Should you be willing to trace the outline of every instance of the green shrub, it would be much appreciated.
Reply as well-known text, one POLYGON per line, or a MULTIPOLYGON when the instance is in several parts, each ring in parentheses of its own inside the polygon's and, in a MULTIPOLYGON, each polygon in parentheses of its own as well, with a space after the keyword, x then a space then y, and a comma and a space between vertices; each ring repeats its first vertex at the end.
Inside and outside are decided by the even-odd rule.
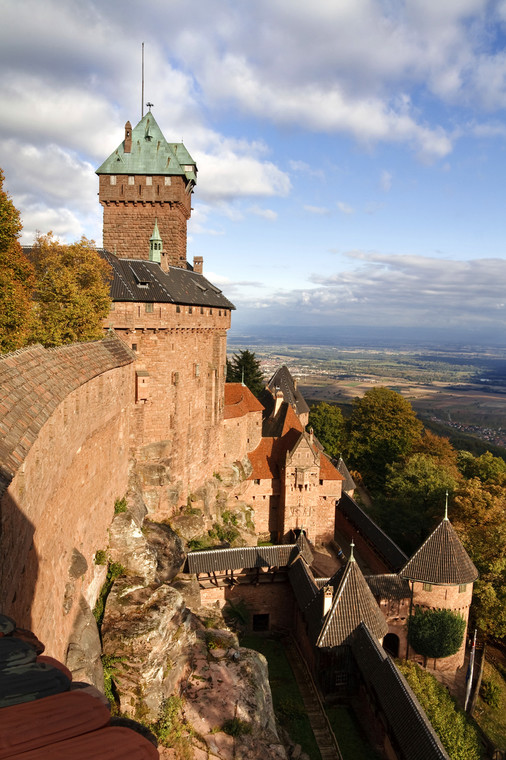
POLYGON ((126 573, 125 567, 119 563, 112 562, 109 563, 105 582, 102 587, 97 601, 93 610, 93 614, 96 620, 99 631, 102 623, 105 610, 106 601, 115 580, 126 573))
POLYGON ((108 560, 107 555, 107 551, 101 549, 96 551, 95 555, 94 560, 95 565, 106 565, 108 560))
POLYGON ((118 695, 114 678, 118 670, 117 666, 119 662, 124 662, 127 658, 118 656, 106 655, 102 655, 101 658, 103 667, 104 679, 104 689, 105 695, 109 701, 113 714, 116 714, 118 710, 118 695))
POLYGON ((412 662, 397 663, 399 670, 403 673, 418 699, 434 729, 438 735, 451 760, 480 760, 481 755, 478 736, 475 728, 468 720, 464 712, 458 708, 445 687, 437 681, 435 677, 412 662))
POLYGON ((414 615, 409 620, 408 630, 409 642, 416 652, 426 657, 437 658, 445 658, 458 652, 461 646, 466 626, 465 620, 459 615, 448 610, 426 610, 416 607, 414 615))
POLYGON ((251 724, 236 717, 227 720, 223 724, 221 730, 228 735, 234 737, 246 734, 250 734, 252 730, 251 724))
POLYGON ((497 709, 500 707, 501 695, 501 689, 499 685, 490 680, 483 680, 480 689, 480 696, 484 702, 492 708, 497 709))
POLYGON ((123 499, 116 499, 114 505, 114 513, 117 514, 123 513, 127 511, 127 504, 126 497, 121 498, 123 499))

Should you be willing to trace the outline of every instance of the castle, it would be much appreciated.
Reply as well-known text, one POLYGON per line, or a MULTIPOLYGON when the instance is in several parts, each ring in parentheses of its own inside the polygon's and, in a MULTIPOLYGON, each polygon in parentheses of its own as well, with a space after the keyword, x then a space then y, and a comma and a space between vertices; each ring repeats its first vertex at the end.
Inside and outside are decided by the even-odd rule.
MULTIPOLYGON (((133 129, 127 121, 124 140, 99 168, 99 198, 104 214, 104 256, 112 266, 111 308, 103 341, 48 350, 35 345, 0 358, 0 609, 44 640, 52 654, 64 660, 81 601, 92 607, 105 576, 92 558, 107 545, 107 530, 114 515, 114 502, 126 492, 132 471, 141 481, 150 518, 169 518, 186 503, 189 492, 223 469, 240 463, 244 476, 231 492, 229 502, 246 501, 253 509, 257 533, 279 545, 189 554, 186 570, 197 575, 203 600, 223 607, 230 599, 247 601, 256 629, 292 628, 296 633, 307 660, 326 691, 347 688, 358 663, 361 686, 370 694, 374 689, 366 663, 369 650, 380 663, 386 662, 381 642, 396 654, 407 655, 406 622, 413 606, 455 609, 467 620, 476 571, 446 517, 410 561, 353 500, 353 483, 343 462, 333 465, 310 430, 306 432, 308 408, 286 367, 270 380, 260 404, 242 384, 226 384, 226 337, 234 305, 204 276, 202 258, 187 263, 185 235, 198 168, 182 143, 167 143, 151 111, 133 129), (335 574, 327 578, 314 574, 312 550, 307 539, 315 544, 336 540, 348 556, 335 574), (370 573, 361 570, 351 547, 352 541, 370 573)), ((440 666, 455 669, 463 664, 464 648, 440 666)), ((378 694, 378 711, 384 718, 384 699, 378 694)), ((395 757, 409 757, 401 747, 395 757)))

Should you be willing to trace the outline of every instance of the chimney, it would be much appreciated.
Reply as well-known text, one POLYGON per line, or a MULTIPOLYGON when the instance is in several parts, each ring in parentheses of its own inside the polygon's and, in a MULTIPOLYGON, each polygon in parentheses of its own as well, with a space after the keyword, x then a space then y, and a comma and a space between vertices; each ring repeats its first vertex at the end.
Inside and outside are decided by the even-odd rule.
POLYGON ((310 445, 313 446, 314 444, 314 431, 312 427, 311 427, 309 431, 309 437, 310 445))
POLYGON ((160 256, 160 266, 162 270, 166 273, 169 271, 169 258, 165 250, 162 250, 160 256))
POLYGON ((324 590, 323 613, 324 618, 329 611, 332 605, 333 597, 333 589, 330 584, 325 586, 324 590))
POLYGON ((195 273, 202 274, 203 272, 203 257, 201 256, 194 256, 193 259, 193 269, 195 273))
POLYGON ((273 414, 274 418, 276 416, 284 400, 283 393, 280 389, 276 389, 275 400, 275 404, 273 414))
POLYGON ((132 135, 132 129, 130 121, 127 121, 125 125, 124 153, 131 153, 132 135))

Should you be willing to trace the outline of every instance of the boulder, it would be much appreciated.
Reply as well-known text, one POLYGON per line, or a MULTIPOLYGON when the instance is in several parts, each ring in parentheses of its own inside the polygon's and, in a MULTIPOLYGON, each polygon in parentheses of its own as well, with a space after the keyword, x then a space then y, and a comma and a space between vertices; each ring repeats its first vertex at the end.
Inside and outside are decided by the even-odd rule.
POLYGON ((79 600, 79 608, 69 640, 66 658, 66 665, 72 673, 73 680, 90 683, 103 693, 104 689, 103 669, 101 658, 101 642, 96 622, 92 612, 85 598, 81 596, 79 600))

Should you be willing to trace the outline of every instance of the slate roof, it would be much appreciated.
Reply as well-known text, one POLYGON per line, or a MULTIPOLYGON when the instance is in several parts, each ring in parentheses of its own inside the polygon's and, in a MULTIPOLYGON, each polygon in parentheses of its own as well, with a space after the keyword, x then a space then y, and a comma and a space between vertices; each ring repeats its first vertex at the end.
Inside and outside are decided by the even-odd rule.
MULTIPOLYGON (((388 626, 378 605, 355 559, 350 559, 345 566, 338 571, 329 582, 334 588, 332 605, 324 620, 323 625, 316 641, 317 647, 328 648, 350 643, 350 637, 360 623, 364 622, 376 638, 382 638, 388 631, 388 626)), ((323 587, 318 593, 323 601, 324 591, 323 587)))
POLYGON ((352 498, 348 494, 344 493, 338 504, 338 508, 359 532, 363 536, 368 540, 388 563, 394 571, 400 570, 405 564, 407 560, 407 556, 392 540, 352 498))
POLYGON ((343 488, 343 492, 349 493, 351 491, 355 491, 356 485, 342 457, 339 458, 336 468, 341 475, 342 475, 344 479, 343 488))
POLYGON ((268 383, 266 387, 274 397, 277 389, 282 391, 284 400, 292 406, 298 415, 309 412, 309 408, 299 389, 295 385, 293 378, 287 367, 283 364, 274 374, 268 383))
POLYGON ((168 143, 165 138, 152 113, 149 111, 132 130, 131 153, 125 153, 125 145, 124 140, 96 171, 98 175, 102 174, 155 175, 185 176, 193 185, 196 180, 196 164, 182 143, 168 143))
POLYGON ((371 634, 366 625, 360 623, 351 639, 351 648, 359 670, 369 692, 373 694, 380 705, 392 732, 395 743, 402 753, 402 757, 412 760, 450 760, 425 713, 409 685, 394 663, 371 634))
POLYGON ((251 412, 263 411, 264 407, 253 394, 249 388, 241 383, 225 383, 225 396, 224 419, 229 419, 242 417, 251 412))
POLYGON ((49 349, 34 345, 0 357, 0 498, 9 485, 31 448, 43 426, 58 406, 72 391, 93 378, 115 368, 134 362, 134 354, 111 330, 105 339, 99 341, 80 343, 49 349))
POLYGON ((289 568, 288 576, 296 601, 301 611, 304 611, 311 603, 318 594, 318 587, 309 567, 299 555, 289 568))
POLYGON ((365 578, 374 596, 378 599, 399 600, 410 597, 410 590, 408 581, 397 574, 380 574, 378 575, 367 575, 365 578))
POLYGON ((157 262, 137 259, 121 259, 103 249, 99 254, 112 266, 113 274, 110 293, 113 301, 127 302, 169 303, 224 308, 234 310, 235 306, 223 295, 222 291, 211 283, 201 274, 179 267, 171 267, 165 273, 157 262))
POLYGON ((295 544, 258 547, 245 547, 225 549, 219 549, 190 552, 187 556, 185 572, 192 573, 202 573, 266 567, 284 567, 290 564, 300 553, 299 547, 295 544))
POLYGON ((478 577, 478 572, 468 555, 449 520, 445 518, 438 526, 401 570, 400 576, 412 580, 439 585, 460 585, 474 582, 478 577))

